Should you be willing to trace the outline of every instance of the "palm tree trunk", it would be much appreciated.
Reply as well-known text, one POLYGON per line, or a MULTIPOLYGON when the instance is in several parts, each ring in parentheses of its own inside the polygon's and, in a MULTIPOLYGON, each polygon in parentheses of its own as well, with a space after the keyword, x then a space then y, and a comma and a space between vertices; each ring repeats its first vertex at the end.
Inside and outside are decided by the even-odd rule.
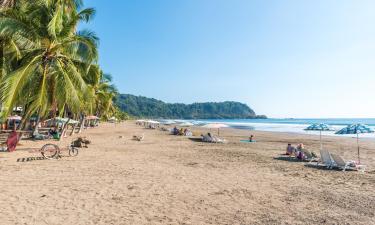
MULTIPOLYGON (((0 82, 2 81, 4 68, 4 44, 3 40, 0 39, 0 82)), ((0 102, 0 113, 2 110, 2 102, 0 102)))

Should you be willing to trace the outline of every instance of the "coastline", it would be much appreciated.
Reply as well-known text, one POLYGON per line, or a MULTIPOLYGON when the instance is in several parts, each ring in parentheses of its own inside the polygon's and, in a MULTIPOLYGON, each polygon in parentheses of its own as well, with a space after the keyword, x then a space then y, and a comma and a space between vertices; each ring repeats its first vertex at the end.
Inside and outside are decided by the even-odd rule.
MULTIPOLYGON (((224 144, 215 144, 195 142, 186 137, 174 136, 159 130, 148 129, 135 125, 134 120, 119 124, 102 124, 97 128, 85 130, 82 134, 93 142, 88 149, 82 149, 77 157, 64 157, 59 160, 38 160, 26 162, 16 162, 19 157, 39 156, 29 153, 27 149, 42 146, 45 142, 22 141, 22 150, 10 153, 0 153, 2 172, 0 176, 2 191, 0 195, 1 203, 6 206, 0 216, 2 224, 20 224, 24 223, 45 224, 193 224, 317 224, 329 222, 337 224, 374 224, 375 154, 375 143, 368 140, 361 142, 363 161, 367 166, 367 173, 321 169, 303 163, 273 159, 284 152, 288 142, 295 144, 303 142, 307 148, 316 152, 319 148, 319 139, 312 135, 257 131, 251 131, 258 143, 242 143, 238 141, 249 136, 249 131, 226 128, 220 130, 221 136, 228 141, 224 144), (145 134, 145 139, 140 142, 131 140, 132 135, 145 134)), ((356 142, 350 138, 328 137, 324 139, 324 147, 350 160, 356 158, 356 142)), ((194 133, 204 133, 210 130, 199 127, 191 127, 194 133)), ((69 137, 57 145, 65 145, 73 138, 69 137)))
MULTIPOLYGON (((238 119, 225 119, 219 120, 215 119, 209 120, 174 120, 180 122, 190 122, 194 124, 219 123, 225 124, 232 128, 250 131, 254 130, 257 131, 265 131, 282 133, 299 134, 303 134, 320 135, 319 131, 305 131, 304 129, 310 125, 314 123, 326 123, 330 125, 335 131, 322 132, 321 136, 338 137, 350 137, 348 138, 356 137, 356 135, 339 135, 333 134, 337 131, 351 124, 356 123, 369 123, 369 127, 373 128, 375 131, 375 119, 368 119, 298 119, 250 119, 246 120, 242 119, 236 120, 238 119)), ((375 138, 375 134, 360 134, 360 138, 371 139, 375 138)))

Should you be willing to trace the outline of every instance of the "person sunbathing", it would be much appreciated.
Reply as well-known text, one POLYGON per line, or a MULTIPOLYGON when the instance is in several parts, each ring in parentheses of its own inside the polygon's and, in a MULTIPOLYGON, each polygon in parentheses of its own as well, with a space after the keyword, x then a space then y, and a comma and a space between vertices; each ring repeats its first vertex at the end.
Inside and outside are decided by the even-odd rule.
POLYGON ((289 143, 288 144, 286 150, 286 155, 293 156, 295 154, 296 148, 289 143))
POLYGON ((295 153, 296 158, 302 160, 304 159, 304 148, 305 150, 303 143, 300 143, 299 145, 298 143, 295 153))
POLYGON ((192 133, 189 129, 185 129, 184 131, 184 135, 187 136, 192 136, 192 133))
POLYGON ((174 135, 178 135, 179 131, 177 127, 174 127, 172 131, 173 136, 174 135))

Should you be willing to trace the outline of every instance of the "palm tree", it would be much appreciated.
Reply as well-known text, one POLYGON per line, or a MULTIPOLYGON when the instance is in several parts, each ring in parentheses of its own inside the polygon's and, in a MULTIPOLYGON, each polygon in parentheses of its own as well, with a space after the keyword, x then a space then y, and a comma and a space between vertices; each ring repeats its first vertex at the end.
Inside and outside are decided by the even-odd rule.
POLYGON ((85 9, 79 12, 75 10, 81 6, 82 0, 36 0, 36 3, 14 9, 4 10, 0 15, 0 36, 12 41, 11 48, 5 48, 5 58, 17 58, 10 73, 5 74, 1 82, 0 93, 4 108, 2 117, 10 114, 14 106, 21 103, 27 106, 25 110, 26 119, 36 112, 42 116, 47 116, 51 111, 54 116, 58 110, 61 114, 67 106, 74 112, 79 112, 85 95, 88 89, 83 77, 90 65, 97 61, 97 43, 98 39, 93 32, 86 30, 76 32, 77 26, 81 21, 89 21, 95 11, 91 9, 85 9))
POLYGON ((91 65, 91 66, 87 73, 84 77, 85 82, 89 85, 90 95, 87 99, 88 99, 86 107, 88 109, 88 113, 93 114, 107 118, 114 112, 114 100, 118 93, 116 88, 112 83, 111 85, 112 80, 112 76, 110 74, 106 74, 102 71, 98 65, 91 65))
MULTIPOLYGON (((3 74, 4 60, 4 45, 5 43, 3 39, 1 37, 0 40, 0 81, 2 80, 3 74)), ((14 7, 16 3, 16 0, 0 0, 0 10, 3 10, 14 7)), ((0 100, 0 112, 2 108, 2 103, 0 100)))
POLYGON ((16 1, 14 0, 0 0, 0 7, 13 7, 15 5, 16 1))

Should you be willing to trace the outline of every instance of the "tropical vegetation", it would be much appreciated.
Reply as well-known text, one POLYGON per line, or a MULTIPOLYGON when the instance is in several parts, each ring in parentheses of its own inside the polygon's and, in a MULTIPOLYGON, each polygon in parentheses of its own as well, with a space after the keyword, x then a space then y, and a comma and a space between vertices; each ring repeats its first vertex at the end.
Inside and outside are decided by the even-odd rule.
POLYGON ((245 104, 237 102, 229 101, 217 103, 215 102, 198 103, 188 104, 173 104, 167 103, 151 98, 126 94, 122 94, 117 97, 116 102, 117 106, 123 111, 134 117, 136 117, 178 119, 244 119, 265 118, 267 117, 257 115, 250 107, 245 104))
POLYGON ((22 115, 25 120, 36 115, 42 118, 71 115, 77 118, 83 115, 96 115, 106 119, 118 115, 124 117, 113 103, 117 95, 116 89, 111 82, 111 77, 103 72, 98 64, 98 38, 93 31, 85 29, 81 30, 78 28, 80 24, 89 22, 95 16, 95 8, 83 8, 83 0, 0 0, 0 93, 1 117, 5 118, 13 113, 15 108, 21 108, 22 115))

